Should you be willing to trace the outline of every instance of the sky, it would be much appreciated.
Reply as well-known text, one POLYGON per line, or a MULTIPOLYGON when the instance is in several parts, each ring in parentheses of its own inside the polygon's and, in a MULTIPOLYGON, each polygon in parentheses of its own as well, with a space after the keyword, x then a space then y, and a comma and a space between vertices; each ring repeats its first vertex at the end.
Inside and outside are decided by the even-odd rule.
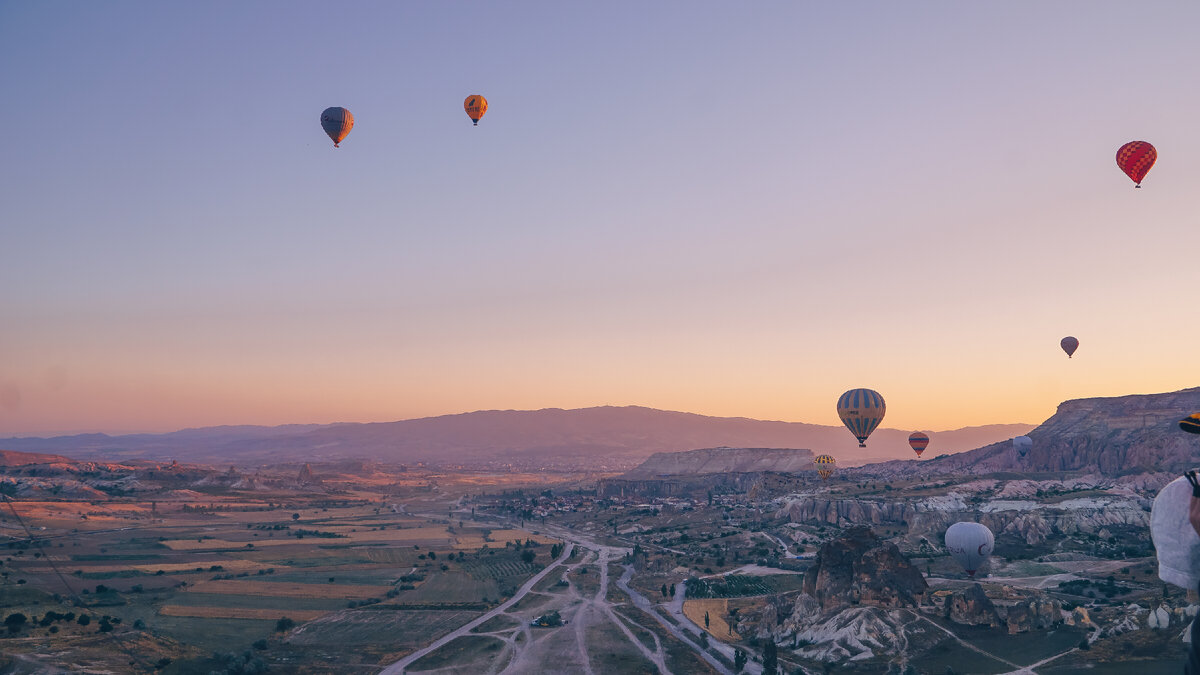
POLYGON ((713 415, 837 424, 836 398, 850 387, 876 388, 888 402, 884 427, 935 430, 990 423, 1041 422, 1065 399, 1175 390, 1200 384, 1191 363, 1200 317, 1193 309, 1200 196, 1200 4, 1193 2, 620 2, 84 3, 0 1, 0 126, 8 131, 0 157, 0 435, 157 431, 209 425, 384 421, 485 409, 641 405, 713 415), (1115 149, 1131 139, 1153 142, 1160 157, 1140 190, 1115 166, 1115 149), (318 126, 322 109, 348 107, 356 126, 337 150, 318 126), (461 102, 482 93, 491 106, 473 128, 461 102), (1072 360, 1057 347, 1065 334, 1081 340, 1072 360))

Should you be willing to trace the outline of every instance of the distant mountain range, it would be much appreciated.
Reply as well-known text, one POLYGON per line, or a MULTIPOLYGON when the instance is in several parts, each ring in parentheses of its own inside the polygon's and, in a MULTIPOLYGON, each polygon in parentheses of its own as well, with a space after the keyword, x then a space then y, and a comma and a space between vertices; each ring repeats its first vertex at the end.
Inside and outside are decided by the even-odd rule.
POLYGON ((1008 441, 995 442, 968 452, 916 462, 886 462, 855 470, 866 474, 900 477, 919 477, 945 474, 1009 472, 1021 473, 1080 471, 1113 477, 1153 472, 1176 473, 1200 466, 1200 438, 1180 431, 1177 421, 1200 410, 1200 387, 1167 393, 1070 400, 1060 404, 1055 415, 1027 434, 1033 441, 1032 449, 1023 458, 1008 441))
MULTIPOLYGON (((710 416, 633 406, 619 407, 606 406, 580 409, 547 409, 532 411, 484 411, 383 423, 276 426, 225 426, 183 430, 171 433, 123 435, 88 434, 50 438, 0 438, 0 449, 61 454, 80 459, 117 461, 176 459, 197 462, 247 465, 293 461, 328 461, 355 458, 386 462, 478 465, 508 463, 521 467, 552 466, 615 470, 631 467, 657 452, 674 452, 715 446, 801 448, 835 455, 843 466, 913 456, 907 442, 909 431, 881 428, 872 433, 867 448, 860 448, 845 427, 710 416)), ((956 453, 1027 433, 1033 424, 1001 424, 932 433, 928 454, 956 453)))

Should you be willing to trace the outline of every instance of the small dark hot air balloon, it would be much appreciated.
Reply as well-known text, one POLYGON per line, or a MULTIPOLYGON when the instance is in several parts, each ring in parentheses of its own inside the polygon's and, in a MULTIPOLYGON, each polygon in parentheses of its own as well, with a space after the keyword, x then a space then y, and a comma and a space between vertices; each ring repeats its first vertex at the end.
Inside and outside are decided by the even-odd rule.
POLYGON ((1064 352, 1066 352, 1069 358, 1071 358, 1079 346, 1079 341, 1075 337, 1067 336, 1060 341, 1060 345, 1064 352))
POLYGON ((1157 152, 1153 145, 1144 141, 1132 141, 1120 147, 1115 158, 1119 168, 1135 182, 1135 188, 1141 188, 1140 184, 1157 159, 1157 152))
POLYGON ((859 441, 859 447, 865 447, 865 441, 882 420, 885 414, 886 408, 883 397, 877 392, 869 389, 861 388, 845 392, 839 399, 837 405, 838 416, 859 441))
POLYGON ((1193 434, 1200 434, 1200 413, 1196 413, 1185 418, 1179 421, 1179 426, 1184 431, 1193 434))
POLYGON ((474 126, 477 126, 479 121, 484 115, 488 108, 488 102, 484 96, 476 94, 467 97, 464 102, 464 109, 472 121, 474 126))
POLYGON ((909 437, 909 441, 910 445, 918 457, 919 458, 930 442, 929 436, 922 432, 914 432, 909 437))
POLYGON ((354 126, 354 117, 347 109, 340 107, 330 107, 323 111, 320 119, 322 128, 333 141, 336 147, 340 147, 340 142, 344 140, 354 126))

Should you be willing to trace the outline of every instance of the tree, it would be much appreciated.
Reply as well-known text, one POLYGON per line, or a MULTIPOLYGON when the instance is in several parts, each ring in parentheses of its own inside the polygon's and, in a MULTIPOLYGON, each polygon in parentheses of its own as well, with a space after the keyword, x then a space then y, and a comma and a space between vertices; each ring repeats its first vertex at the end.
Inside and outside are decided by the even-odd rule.
POLYGON ((735 657, 734 661, 735 667, 734 669, 735 673, 741 673, 743 670, 747 662, 747 655, 745 651, 739 648, 735 650, 735 657))
POLYGON ((672 599, 675 595, 676 590, 674 585, 669 586, 669 594, 672 599))
POLYGON ((535 552, 531 550, 523 550, 520 556, 523 561, 528 564, 532 564, 536 556, 535 552))
POLYGON ((275 628, 275 632, 285 632, 291 629, 295 626, 295 621, 288 617, 282 617, 277 622, 275 628))
POLYGON ((710 618, 709 613, 710 612, 706 611, 704 617, 705 629, 707 630, 710 626, 710 618))
POLYGON ((666 583, 662 584, 660 591, 661 595, 665 598, 669 597, 668 596, 668 591, 666 583))
POLYGON ((5 618, 4 623, 10 633, 15 634, 21 630, 28 620, 28 617, 22 613, 17 612, 9 615, 5 618))
POLYGON ((708 649, 709 643, 708 634, 705 632, 701 632, 699 636, 699 640, 701 645, 703 649, 708 649))
POLYGON ((300 517, 300 513, 293 513, 291 517, 292 517, 293 521, 298 521, 300 517))
POLYGON ((764 647, 762 660, 763 666, 763 675, 778 675, 778 665, 777 648, 772 638, 768 638, 764 647))

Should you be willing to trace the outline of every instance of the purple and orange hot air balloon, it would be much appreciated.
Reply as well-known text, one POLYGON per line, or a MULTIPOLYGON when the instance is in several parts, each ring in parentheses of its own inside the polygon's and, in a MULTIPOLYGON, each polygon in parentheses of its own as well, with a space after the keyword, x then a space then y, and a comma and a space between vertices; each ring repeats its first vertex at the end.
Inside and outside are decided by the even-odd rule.
POLYGON ((1157 159, 1157 152, 1153 145, 1144 141, 1132 141, 1120 147, 1116 156, 1116 161, 1119 168, 1135 182, 1135 188, 1141 188, 1140 184, 1157 159))
POLYGON ((918 457, 919 458, 930 442, 929 436, 922 432, 914 432, 909 437, 909 441, 910 445, 918 457))

